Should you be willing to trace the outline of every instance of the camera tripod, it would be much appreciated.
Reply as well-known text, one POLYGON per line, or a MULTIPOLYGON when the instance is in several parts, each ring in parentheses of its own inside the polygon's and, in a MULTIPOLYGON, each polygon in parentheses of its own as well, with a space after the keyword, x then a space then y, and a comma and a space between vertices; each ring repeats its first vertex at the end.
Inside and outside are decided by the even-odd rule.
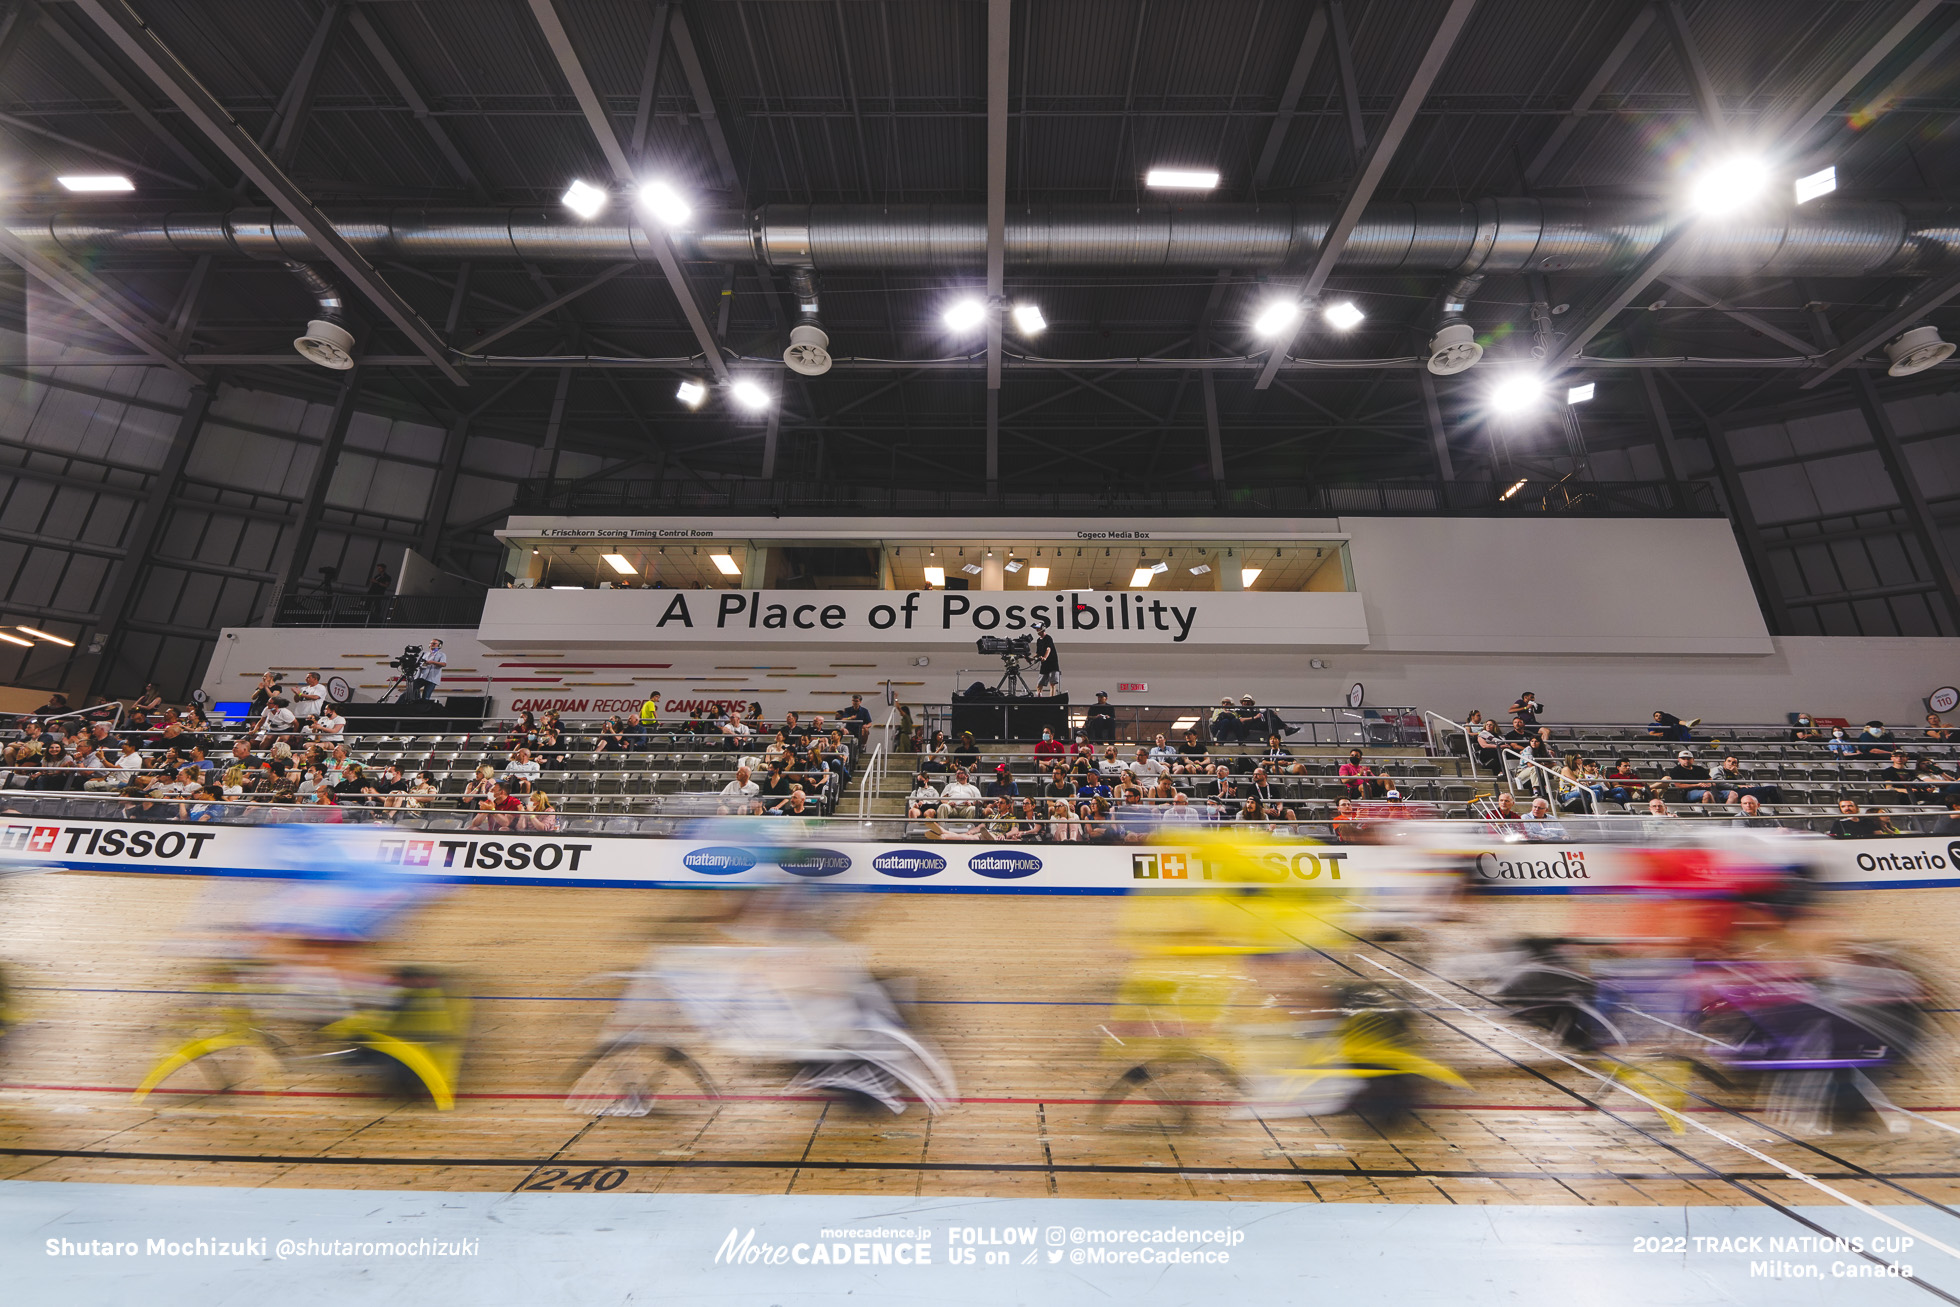
POLYGON ((1033 691, 1028 685, 1023 675, 1023 670, 1027 665, 1027 660, 1013 654, 1002 654, 1004 672, 995 687, 995 693, 1003 697, 1033 697, 1033 691))

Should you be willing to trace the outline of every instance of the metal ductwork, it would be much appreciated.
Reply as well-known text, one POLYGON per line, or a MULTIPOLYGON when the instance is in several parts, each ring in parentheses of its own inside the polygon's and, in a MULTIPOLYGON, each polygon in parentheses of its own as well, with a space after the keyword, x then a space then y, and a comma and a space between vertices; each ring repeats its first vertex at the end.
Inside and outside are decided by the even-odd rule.
MULTIPOLYGON (((1379 202, 1369 205, 1338 260, 1343 272, 1574 273, 1604 275, 1632 268, 1667 231, 1669 217, 1653 202, 1506 198, 1460 203, 1379 202)), ((1005 257, 1009 268, 1078 267, 1132 271, 1220 267, 1283 273, 1308 266, 1334 217, 1332 206, 1210 203, 1191 205, 1034 205, 1009 212, 1005 257)), ((814 270, 968 270, 985 266, 985 216, 982 205, 770 205, 755 211, 703 211, 675 240, 684 259, 814 270)), ((1689 236, 1669 266, 1684 275, 1863 276, 1924 273, 1960 262, 1960 208, 1846 199, 1713 224, 1689 236)), ((575 221, 551 209, 345 210, 331 216, 338 233, 370 259, 408 261, 658 262, 644 229, 627 224, 575 221)), ((179 213, 121 220, 71 214, 6 220, 17 240, 81 257, 103 254, 229 255, 274 260, 318 260, 324 257, 295 226, 269 209, 242 208, 220 213, 179 213)))
POLYGON ((1444 293, 1436 332, 1427 343, 1425 366, 1434 375, 1451 375, 1468 370, 1481 360, 1485 348, 1475 339, 1475 333, 1466 316, 1468 304, 1484 280, 1484 273, 1471 273, 1457 279, 1444 293))
POLYGON ((285 260, 284 265, 306 288, 316 301, 316 317, 308 322, 306 332, 293 342, 296 351, 313 363, 334 370, 350 370, 354 365, 354 337, 348 329, 344 301, 340 292, 333 282, 311 265, 295 260, 285 260))
POLYGON ((828 350, 829 338, 819 322, 819 303, 816 273, 809 267, 792 268, 789 279, 798 302, 799 322, 789 331, 789 342, 783 356, 786 364, 792 371, 808 376, 822 375, 831 369, 832 359, 828 350))

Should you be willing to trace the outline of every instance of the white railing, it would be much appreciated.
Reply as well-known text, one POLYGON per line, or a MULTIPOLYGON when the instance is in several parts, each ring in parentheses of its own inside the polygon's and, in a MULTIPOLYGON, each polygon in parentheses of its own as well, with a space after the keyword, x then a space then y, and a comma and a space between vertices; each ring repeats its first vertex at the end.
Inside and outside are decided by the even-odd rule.
POLYGON ((1507 765, 1512 790, 1518 789, 1518 776, 1526 771, 1535 772, 1541 779, 1543 793, 1556 812, 1561 798, 1560 790, 1569 788, 1586 796, 1587 811, 1592 815, 1598 816, 1598 793, 1583 784, 1568 781, 1561 773, 1535 758, 1526 759, 1522 751, 1502 748, 1501 754, 1507 765))
POLYGON ((859 775, 860 794, 859 819, 869 819, 872 815, 870 807, 874 795, 880 793, 887 772, 889 755, 883 742, 879 742, 874 746, 859 775))

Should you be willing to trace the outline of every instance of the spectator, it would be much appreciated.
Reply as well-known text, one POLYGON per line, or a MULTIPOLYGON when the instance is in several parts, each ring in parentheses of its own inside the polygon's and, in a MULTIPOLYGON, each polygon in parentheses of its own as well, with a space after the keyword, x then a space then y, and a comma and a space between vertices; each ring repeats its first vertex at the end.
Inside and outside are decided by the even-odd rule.
POLYGON ((622 753, 633 747, 635 742, 622 716, 614 713, 599 729, 594 744, 594 753, 622 753))
POLYGON ((1249 787, 1251 797, 1259 802, 1263 809, 1271 814, 1275 820, 1294 822, 1298 820, 1296 812, 1285 805, 1271 783, 1270 776, 1264 767, 1254 769, 1249 787))
POLYGON ((522 810, 522 802, 507 790, 501 782, 492 784, 488 792, 480 798, 477 805, 480 811, 470 822, 469 829, 501 832, 510 830, 516 813, 522 810))
POLYGON ((296 717, 305 720, 318 716, 327 699, 327 690, 318 672, 308 672, 305 677, 302 685, 296 688, 291 696, 296 717))
POLYGON ((1533 841, 1554 841, 1567 839, 1567 833, 1563 824, 1552 818, 1549 802, 1542 796, 1533 799, 1530 811, 1523 827, 1526 838, 1533 841))
POLYGON ((1085 732, 1089 741, 1094 743, 1113 742, 1116 737, 1116 716, 1114 706, 1108 702, 1108 692, 1097 692, 1095 703, 1087 709, 1085 732))
POLYGON ((1184 826, 1195 826, 1201 821, 1201 815, 1197 808, 1190 804, 1188 796, 1181 791, 1176 793, 1162 813, 1161 819, 1163 823, 1184 826))
POLYGON ((921 772, 914 775, 914 785, 907 799, 907 817, 916 820, 931 819, 936 816, 941 796, 939 789, 933 785, 928 774, 921 772))
POLYGON ((403 806, 407 792, 411 789, 411 783, 405 775, 398 763, 389 763, 378 777, 371 778, 371 788, 369 792, 380 800, 383 807, 397 810, 403 806))
POLYGON ((771 763, 766 776, 761 783, 761 796, 766 806, 771 806, 772 801, 787 798, 796 784, 787 774, 784 763, 771 763))
POLYGON ((1563 810, 1575 812, 1594 812, 1594 803, 1604 786, 1599 782, 1597 769, 1575 752, 1566 758, 1558 774, 1558 803, 1563 810))
POLYGON ((950 756, 950 747, 943 731, 935 730, 924 752, 921 762, 921 769, 936 775, 949 774, 953 766, 950 756))
POLYGON ((1840 759, 1856 757, 1860 751, 1858 744, 1847 737, 1843 727, 1833 727, 1829 741, 1826 746, 1827 752, 1840 759))
POLYGON ((743 718, 738 708, 731 705, 726 711, 718 729, 723 738, 724 747, 739 750, 746 747, 748 739, 754 735, 753 729, 743 718))
POLYGON ((1178 761, 1173 770, 1178 774, 1213 774, 1207 747, 1200 741, 1195 731, 1186 731, 1183 743, 1178 746, 1178 761))
POLYGON ((291 710, 288 701, 282 696, 275 696, 270 701, 259 723, 260 744, 269 745, 277 739, 291 743, 297 729, 297 719, 291 710))
POLYGON ((1055 644, 1045 621, 1035 621, 1034 626, 1035 638, 1032 648, 1033 659, 1038 673, 1037 695, 1054 696, 1059 690, 1059 660, 1055 644))
POLYGON ((997 799, 1016 799, 1020 797, 1021 792, 1009 765, 1004 762, 995 766, 993 779, 989 783, 986 796, 997 799))
MULTIPOLYGON (((478 765, 471 780, 467 784, 464 791, 464 799, 474 802, 488 795, 496 782, 495 768, 487 762, 478 765)), ((322 767, 323 774, 331 774, 332 768, 322 767)))
POLYGON ((862 695, 853 693, 850 698, 850 705, 838 714, 838 719, 844 730, 858 741, 859 746, 869 749, 869 736, 872 721, 870 712, 863 706, 862 695))
POLYGON ((149 714, 160 712, 164 706, 164 702, 154 683, 146 683, 141 694, 136 697, 131 706, 133 711, 149 714))
POLYGON ((1471 745, 1472 759, 1475 769, 1482 773, 1495 776, 1502 772, 1502 742, 1487 721, 1480 725, 1471 745))
POLYGON ((1735 755, 1729 755, 1711 774, 1712 787, 1724 803, 1735 803, 1750 796, 1773 803, 1781 802, 1780 787, 1774 784, 1752 784, 1746 767, 1735 755))
POLYGON ((1656 835, 1667 833, 1667 824, 1675 819, 1675 815, 1668 807, 1664 799, 1657 795, 1648 800, 1648 816, 1642 827, 1649 834, 1656 835))
POLYGON ((1275 734, 1268 736, 1267 747, 1259 762, 1272 774, 1304 774, 1306 770, 1305 764, 1298 761, 1289 749, 1285 748, 1279 735, 1275 734))
POLYGON ((1856 744, 1862 753, 1870 755, 1888 755, 1892 750, 1893 733, 1886 729, 1882 721, 1875 719, 1866 723, 1856 738, 1856 744))
POLYGON ((1076 784, 1071 778, 1067 770, 1059 762, 1050 768, 1048 783, 1043 788, 1042 797, 1047 800, 1072 800, 1075 794, 1076 784))
POLYGON ((1859 805, 1852 798, 1846 797, 1839 800, 1838 807, 1840 815, 1832 824, 1828 833, 1833 838, 1870 838, 1883 834, 1884 823, 1874 816, 1861 813, 1859 805))
POLYGON ((1126 766, 1118 756, 1114 744, 1106 745, 1096 765, 1096 771, 1105 781, 1115 784, 1120 781, 1126 770, 1126 766))
POLYGON ((344 733, 347 723, 345 718, 332 703, 323 703, 317 706, 315 717, 310 725, 310 733, 314 739, 330 743, 340 738, 344 733))
POLYGON ((1688 742, 1693 740, 1692 728, 1700 722, 1700 718, 1681 719, 1673 714, 1662 710, 1654 710, 1646 734, 1651 739, 1688 742))
POLYGON ((528 794, 534 787, 541 773, 541 767, 532 757, 528 748, 520 746, 505 765, 502 781, 509 792, 528 794))
POLYGON ((1240 738, 1240 724, 1236 708, 1230 695, 1222 696, 1217 707, 1211 711, 1208 727, 1212 741, 1220 744, 1237 742, 1240 738))
POLYGON ((1534 692, 1524 691, 1507 710, 1515 717, 1522 718, 1526 723, 1535 728, 1539 723, 1539 717, 1544 711, 1544 707, 1536 698, 1534 692))
POLYGON ((1513 715, 1509 729, 1505 731, 1503 737, 1504 741, 1520 748, 1535 741, 1538 737, 1538 728, 1520 715, 1513 715))
POLYGON ((401 805, 406 809, 421 810, 430 805, 439 794, 439 787, 432 772, 425 770, 417 773, 412 784, 406 790, 401 805))
POLYGON ((957 767, 953 774, 953 779, 941 789, 941 815, 962 818, 970 818, 976 815, 982 799, 981 791, 972 784, 965 767, 957 767))
POLYGON ((1740 815, 1732 821, 1731 825, 1740 828, 1779 828, 1781 823, 1772 817, 1763 814, 1760 800, 1752 793, 1744 793, 1740 798, 1740 815))
POLYGON ((1160 775, 1164 774, 1164 767, 1151 757, 1148 748, 1139 745, 1135 751, 1133 760, 1127 767, 1129 774, 1133 776, 1140 787, 1147 789, 1153 786, 1160 775))
POLYGON ((1903 751, 1894 751, 1890 756, 1888 765, 1870 774, 1869 780, 1880 783, 1881 787, 1874 797, 1884 797, 1887 801, 1910 806, 1921 801, 1917 769, 1903 751))
POLYGON ((1685 749, 1677 753, 1676 764, 1666 769, 1663 774, 1672 789, 1680 791, 1680 800, 1689 803, 1701 803, 1710 797, 1710 775, 1707 768, 1697 763, 1693 752, 1685 749))
POLYGON ((633 742, 637 748, 644 750, 649 747, 649 740, 657 727, 659 706, 657 690, 649 690, 638 711, 636 722, 637 730, 633 737, 633 742))
POLYGON ((1370 766, 1364 762, 1362 749, 1351 749, 1346 760, 1337 771, 1351 799, 1381 799, 1389 787, 1386 778, 1381 776, 1370 766))
POLYGON ((1340 798, 1337 803, 1336 811, 1331 824, 1332 836, 1337 843, 1360 843, 1365 841, 1363 822, 1353 801, 1347 798, 1340 798))
POLYGON ((765 815, 797 817, 818 815, 818 810, 810 803, 804 787, 799 783, 792 783, 789 794, 767 810, 765 815))
POLYGON ((543 790, 532 791, 515 822, 515 828, 520 831, 535 833, 551 833, 557 831, 559 824, 558 816, 547 795, 543 790))
POLYGON ((1251 743, 1272 735, 1289 735, 1297 732, 1300 727, 1284 722, 1274 710, 1258 708, 1252 694, 1243 694, 1240 699, 1237 713, 1242 740, 1251 743))
POLYGON ((761 811, 760 786, 752 779, 750 769, 745 765, 737 765, 733 779, 721 789, 718 811, 721 815, 756 815, 761 811))
POLYGON ((1795 715, 1795 721, 1789 733, 1790 741, 1804 743, 1821 743, 1824 738, 1816 726, 1810 714, 1800 712, 1795 715))
POLYGON ((1941 817, 1934 827, 1931 834, 1945 837, 1960 836, 1960 797, 1949 800, 1947 814, 1941 817))
POLYGON ((274 673, 269 671, 262 674, 249 701, 249 714, 254 717, 260 716, 269 705, 272 698, 281 692, 281 685, 274 673))
POLYGON ((1066 747, 1060 740, 1056 739, 1052 728, 1043 728, 1041 739, 1034 744, 1033 755, 1037 760, 1060 756, 1066 754, 1066 747))
POLYGON ((957 746, 952 755, 953 762, 959 766, 970 770, 979 764, 979 750, 971 731, 962 731, 957 746))
POLYGON ((1513 828, 1522 816, 1516 808, 1513 796, 1507 792, 1499 792, 1495 798, 1491 819, 1513 828))
POLYGON ((1089 773, 1081 778, 1077 786, 1075 797, 1076 801, 1075 805, 1078 813, 1086 815, 1096 801, 1108 801, 1112 796, 1111 787, 1095 773, 1089 773))
POLYGON ((1955 739, 1956 731, 1945 724, 1939 714, 1929 713, 1926 718, 1925 739, 1935 742, 1945 742, 1955 739))

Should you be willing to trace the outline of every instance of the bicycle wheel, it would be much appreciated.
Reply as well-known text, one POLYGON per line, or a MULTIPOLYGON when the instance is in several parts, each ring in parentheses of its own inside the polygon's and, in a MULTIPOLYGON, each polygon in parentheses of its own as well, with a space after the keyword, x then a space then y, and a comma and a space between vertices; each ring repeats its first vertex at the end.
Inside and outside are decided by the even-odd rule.
POLYGON ((1225 1065, 1209 1058, 1191 1058, 1141 1063, 1129 1068, 1107 1088, 1091 1114, 1091 1125, 1113 1131, 1145 1133, 1185 1133, 1195 1124, 1199 1108, 1236 1096, 1239 1086, 1237 1077, 1225 1065))
POLYGON ((622 1041, 602 1048, 587 1058, 566 1099, 568 1109, 584 1115, 642 1117, 655 1111, 674 1112, 711 1108, 719 1103, 720 1093, 704 1069, 683 1050, 675 1046, 622 1041))

